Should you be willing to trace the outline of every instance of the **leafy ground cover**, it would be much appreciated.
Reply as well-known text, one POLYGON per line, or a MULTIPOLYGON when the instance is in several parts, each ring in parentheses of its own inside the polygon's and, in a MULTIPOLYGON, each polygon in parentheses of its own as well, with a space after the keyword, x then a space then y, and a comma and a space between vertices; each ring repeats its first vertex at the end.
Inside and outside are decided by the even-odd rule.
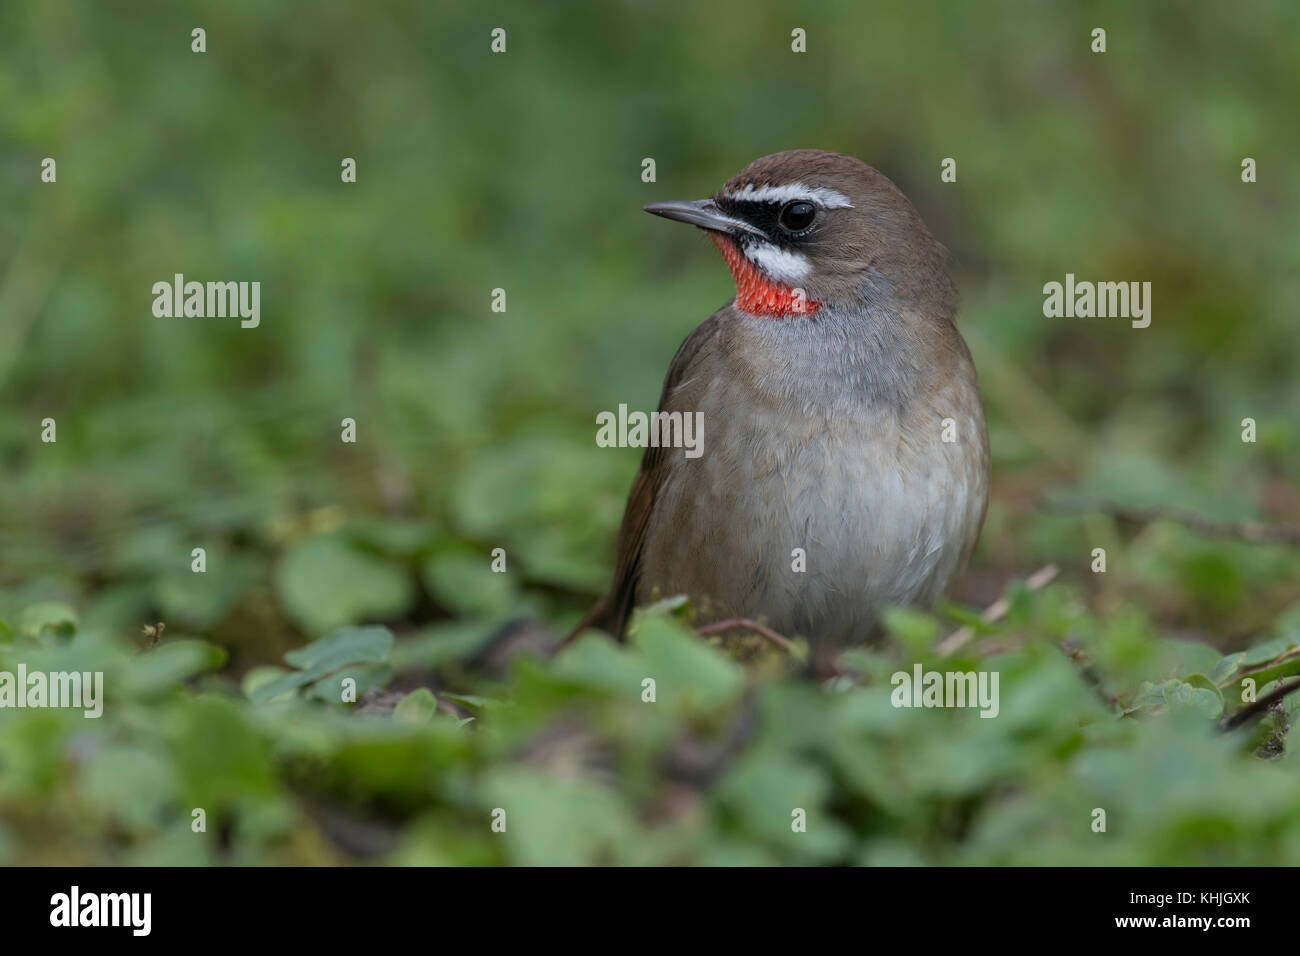
POLYGON ((1300 80, 1293 63, 1300 8, 1283 0, 1223 11, 1207 2, 1023 5, 826 3, 795 13, 780 0, 729 4, 473 5, 317 2, 311 17, 261 2, 100 4, 7 0, 0 16, 0 669, 104 671, 105 712, 0 709, 0 862, 351 862, 1300 863, 1296 769, 1287 734, 1296 697, 1225 732, 1252 678, 1257 701, 1294 673, 1300 550, 1276 533, 1265 544, 1213 529, 1300 527, 1300 344, 1293 306, 1300 294, 1300 80), (845 656, 850 679, 824 689, 799 675, 798 655, 750 638, 696 638, 683 606, 655 609, 626 648, 590 636, 551 660, 545 653, 608 583, 614 532, 639 455, 593 443, 599 411, 652 408, 676 345, 733 292, 711 244, 639 212, 647 201, 703 197, 755 156, 809 145, 859 155, 895 180, 954 255, 963 329, 980 371, 994 458, 993 498, 980 546, 949 607, 891 616, 889 642, 845 656), (175 275, 262 283, 260 326, 151 315, 151 286, 175 275), (999 671, 1000 715, 892 707, 892 675, 916 666, 999 671), (1152 282, 1152 325, 1044 316, 1042 287, 1065 278, 1152 282), (975 634, 948 658, 937 650, 963 625, 975 634), (985 625, 978 612, 1006 594, 1007 616, 985 625), (1060 574, 1043 589, 1022 583, 1047 564, 1060 574), (1153 517, 1151 509, 1198 515, 1202 526, 1153 517), (493 27, 508 29, 508 52, 489 52, 493 27), (58 159, 57 183, 39 181, 43 158, 58 159), (207 28, 207 53, 190 52, 193 27, 207 28), (1108 29, 1107 53, 1089 50, 1096 26, 1108 29), (790 51, 792 28, 807 31, 807 54, 790 51), (342 158, 357 159, 357 182, 340 181, 342 158), (342 419, 356 421, 356 443, 339 441, 342 419))

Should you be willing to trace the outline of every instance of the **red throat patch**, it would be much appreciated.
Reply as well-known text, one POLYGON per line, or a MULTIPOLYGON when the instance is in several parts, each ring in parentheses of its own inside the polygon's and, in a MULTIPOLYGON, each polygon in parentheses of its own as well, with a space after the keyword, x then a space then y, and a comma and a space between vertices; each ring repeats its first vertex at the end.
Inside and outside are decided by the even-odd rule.
POLYGON ((721 252, 733 277, 737 291, 735 303, 736 308, 748 314, 774 317, 788 317, 798 315, 811 315, 821 308, 822 303, 804 295, 796 295, 795 290, 769 278, 743 254, 737 243, 729 237, 711 230, 705 230, 721 252))

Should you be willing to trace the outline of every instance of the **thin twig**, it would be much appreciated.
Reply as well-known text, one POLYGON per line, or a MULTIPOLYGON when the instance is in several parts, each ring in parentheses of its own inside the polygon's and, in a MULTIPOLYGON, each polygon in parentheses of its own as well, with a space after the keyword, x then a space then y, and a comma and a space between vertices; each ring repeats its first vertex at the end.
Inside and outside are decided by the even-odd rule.
POLYGON ((1083 680, 1088 684, 1112 712, 1120 710, 1118 699, 1106 691, 1101 677, 1092 665, 1083 649, 1072 640, 1068 638, 1059 645, 1061 652, 1076 665, 1083 680))
MULTIPOLYGON (((970 641, 976 635, 973 627, 965 626, 955 631, 939 643, 937 650, 944 657, 950 656, 970 641)), ((1035 572, 1026 579, 1026 588, 1031 592, 1040 590, 1057 577, 1060 568, 1055 564, 1049 564, 1035 572)), ((988 624, 995 623, 1005 617, 1010 608, 1009 600, 1004 596, 987 607, 981 615, 981 620, 988 624)))
POLYGON ((1269 545, 1300 545, 1300 527, 1272 525, 1256 521, 1229 522, 1212 520, 1183 510, 1157 507, 1137 508, 1102 502, 1086 509, 1078 509, 1049 504, 1047 509, 1059 512, 1072 511, 1099 511, 1123 520, 1144 524, 1160 520, 1172 521, 1206 537, 1269 545))
POLYGON ((795 653, 796 649, 792 641, 775 631, 749 618, 733 618, 713 623, 697 628, 697 633, 704 636, 715 635, 730 630, 746 629, 751 631, 791 653, 795 653))
POLYGON ((1284 698, 1293 691, 1300 688, 1300 677, 1290 683, 1280 685, 1268 694, 1260 698, 1253 703, 1235 712, 1221 721, 1220 729, 1226 732, 1234 729, 1257 716, 1261 715, 1273 705, 1284 698))

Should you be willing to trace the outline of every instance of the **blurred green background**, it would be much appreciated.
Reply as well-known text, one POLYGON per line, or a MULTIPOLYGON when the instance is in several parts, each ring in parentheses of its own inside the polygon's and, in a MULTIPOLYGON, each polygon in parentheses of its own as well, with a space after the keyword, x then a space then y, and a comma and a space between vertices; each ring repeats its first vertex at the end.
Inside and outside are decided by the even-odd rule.
MULTIPOLYGON (((1066 802, 1099 805, 1053 779, 1091 767, 1157 820, 1106 842, 1104 862, 1257 862, 1300 857, 1300 812, 1281 805, 1296 773, 1168 717, 1155 732, 1109 725, 1050 639, 1089 641, 1126 706, 1140 685, 1212 668, 1221 653, 1264 644, 1274 661, 1300 639, 1298 550, 1204 539, 1174 524, 1117 522, 1093 505, 1176 506, 1213 518, 1300 525, 1300 229, 1300 81, 1294 68, 1300 9, 1293 3, 725 3, 96 3, 7 0, 0 11, 0 632, 6 660, 100 661, 123 674, 174 644, 151 678, 135 678, 96 726, 62 713, 0 713, 0 861, 336 862, 365 856, 416 862, 1102 862, 1090 833, 1050 840, 1066 802), (926 714, 920 725, 875 708, 879 686, 828 699, 785 677, 769 685, 723 657, 700 662, 678 623, 633 652, 593 651, 565 676, 532 662, 483 678, 440 670, 518 619, 563 632, 608 582, 615 530, 639 452, 595 447, 595 413, 624 403, 649 410, 681 338, 733 294, 724 265, 701 237, 642 214, 646 201, 704 197, 756 156, 799 146, 857 155, 896 181, 954 256, 965 332, 980 370, 994 456, 993 498, 980 547, 954 597, 980 608, 1041 564, 1059 563, 1063 580, 1045 596, 1023 592, 1006 629, 1027 696, 1020 723, 926 714), (308 696, 249 701, 286 652, 355 624, 385 626, 398 641, 366 657, 366 686, 453 688, 461 721, 499 699, 516 702, 497 739, 426 714, 378 729, 308 696), (634 733, 603 695, 632 657, 682 654, 687 674, 718 668, 706 719, 696 703, 634 733), (764 734, 720 780, 674 782, 660 752, 689 728, 726 726, 741 676, 760 683, 764 734), (528 734, 575 707, 620 750, 615 786, 515 762, 528 734), (261 324, 153 317, 151 285, 180 271, 190 280, 261 281, 261 324), (1153 283, 1153 322, 1044 318, 1042 285, 1065 277, 1153 283), (834 824, 801 844, 745 795, 799 783, 836 812, 834 824), (475 815, 515 792, 535 794, 533 832, 494 843, 475 815), (1176 796, 1223 802, 1151 809, 1150 753, 1184 754, 1176 796), (1280 800, 1243 819, 1237 789, 1205 782, 1222 774, 1280 800), (213 805, 221 839, 192 840, 188 807, 213 805), (643 849, 666 815, 681 833, 661 860, 643 849), (141 626, 165 622, 165 643, 149 651, 141 626), (696 802, 678 819, 672 794, 692 787, 696 802), (1089 573, 1092 548, 1107 548, 1108 573, 1089 573), (506 549, 509 574, 489 571, 490 549, 506 549), (1095 719, 1110 737, 1092 742, 1077 727, 1095 719), (357 420, 357 444, 339 441, 341 419, 357 420), (45 156, 57 159, 57 184, 39 182, 45 156), (342 158, 356 158, 358 182, 340 182, 342 158), (193 547, 207 549, 207 573, 190 572, 193 547), (1241 182, 1242 158, 1258 161, 1258 183, 1241 182), (1072 680, 1079 714, 1056 711, 1072 680), (507 53, 489 52, 493 28, 507 30, 507 53), (192 28, 206 29, 207 53, 190 52, 192 28), (943 158, 957 159, 957 182, 939 181, 943 158), (1096 26, 1107 29, 1107 53, 1089 52, 1096 26), (40 442, 42 419, 57 420, 57 443, 40 442), (790 52, 793 28, 807 30, 807 53, 790 52), (1244 417, 1258 422, 1258 442, 1241 442, 1244 417), (194 751, 232 747, 202 767, 194 751)), ((895 629, 913 632, 912 661, 936 622, 905 616, 895 629)))

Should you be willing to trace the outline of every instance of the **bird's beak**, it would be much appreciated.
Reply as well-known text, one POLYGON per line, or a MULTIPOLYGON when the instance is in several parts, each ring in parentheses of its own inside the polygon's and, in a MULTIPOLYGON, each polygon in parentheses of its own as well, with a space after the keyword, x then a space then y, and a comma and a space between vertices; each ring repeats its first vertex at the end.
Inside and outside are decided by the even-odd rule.
POLYGON ((762 236, 762 231, 740 219, 728 215, 718 208, 713 198, 693 201, 671 201, 652 203, 644 207, 645 211, 664 218, 692 224, 704 229, 729 234, 734 236, 746 232, 762 236))

